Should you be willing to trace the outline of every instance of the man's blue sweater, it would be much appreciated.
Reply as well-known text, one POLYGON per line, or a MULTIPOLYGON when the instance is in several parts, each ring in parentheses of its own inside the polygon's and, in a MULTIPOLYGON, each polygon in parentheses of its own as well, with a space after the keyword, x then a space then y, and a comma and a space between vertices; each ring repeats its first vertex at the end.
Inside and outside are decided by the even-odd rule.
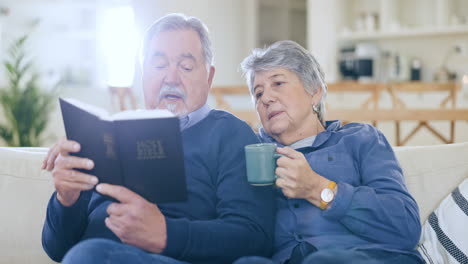
MULTIPOLYGON (((181 260, 197 263, 230 263, 241 256, 250 255, 271 255, 275 214, 275 201, 272 187, 253 187, 248 184, 246 177, 244 145, 257 143, 258 139, 248 125, 230 114, 222 111, 212 110, 207 117, 182 132, 188 197, 187 202, 157 204, 166 218, 167 228, 167 246, 162 254, 181 260)), ((49 203, 42 236, 43 246, 48 255, 55 261, 60 261, 68 250, 82 240, 92 238, 105 238, 120 241, 117 236, 105 226, 106 208, 112 201, 94 191, 83 192, 76 203, 70 207, 64 207, 57 201, 55 192, 49 203)))

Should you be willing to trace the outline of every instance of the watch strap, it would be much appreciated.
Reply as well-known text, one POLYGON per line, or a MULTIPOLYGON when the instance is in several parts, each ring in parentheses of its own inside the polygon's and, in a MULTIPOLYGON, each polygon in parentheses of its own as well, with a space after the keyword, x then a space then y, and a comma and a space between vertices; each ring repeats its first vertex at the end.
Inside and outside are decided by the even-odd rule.
MULTIPOLYGON (((333 191, 335 188, 337 184, 335 183, 337 182, 331 181, 330 181, 327 187, 329 189, 333 191)), ((320 204, 320 209, 324 210, 328 205, 329 203, 324 201, 324 200, 321 199, 320 204)))

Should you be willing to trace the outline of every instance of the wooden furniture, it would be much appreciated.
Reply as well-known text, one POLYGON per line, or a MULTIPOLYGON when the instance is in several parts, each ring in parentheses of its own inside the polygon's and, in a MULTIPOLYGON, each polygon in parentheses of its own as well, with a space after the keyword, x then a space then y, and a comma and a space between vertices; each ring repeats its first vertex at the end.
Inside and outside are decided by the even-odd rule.
MULTIPOLYGON (((331 83, 327 84, 329 94, 330 93, 334 93, 349 92, 356 93, 356 92, 369 94, 369 96, 360 106, 361 111, 374 111, 379 109, 379 103, 381 94, 386 90, 386 84, 382 83, 360 83, 353 81, 345 81, 343 82, 335 83, 331 83)), ((351 121, 354 121, 354 119, 347 119, 339 118, 345 124, 351 121)), ((333 111, 332 107, 327 103, 327 112, 333 111)), ((377 125, 378 118, 373 120, 371 120, 374 126, 378 126, 377 125)))
MULTIPOLYGON (((407 106, 401 98, 401 94, 429 92, 447 92, 447 94, 440 102, 438 111, 442 111, 447 109, 447 106, 450 102, 450 109, 456 110, 457 92, 461 87, 455 83, 435 83, 413 82, 404 82, 402 83, 392 83, 388 85, 388 91, 392 99, 393 109, 397 110, 400 109, 407 109, 407 106)), ((455 135, 455 124, 456 118, 461 118, 461 120, 468 120, 464 118, 462 112, 445 112, 449 114, 444 120, 450 121, 450 134, 449 139, 445 137, 432 126, 428 122, 432 120, 431 116, 427 116, 427 118, 420 118, 416 121, 419 121, 417 126, 403 139, 401 139, 401 133, 400 120, 395 121, 396 145, 405 145, 409 139, 410 139, 421 129, 425 127, 434 135, 440 139, 443 143, 454 143, 455 135)), ((420 115, 432 115, 438 113, 427 112, 427 110, 419 110, 424 112, 420 113, 420 115)))
MULTIPOLYGON (((468 109, 456 109, 457 92, 461 87, 454 83, 445 83, 441 84, 435 83, 411 82, 401 83, 368 83, 364 84, 356 82, 342 82, 328 84, 329 93, 350 92, 364 92, 369 93, 369 97, 357 108, 353 109, 340 109, 327 105, 327 110, 326 115, 327 120, 337 119, 345 122, 366 121, 371 121, 375 126, 380 121, 394 121, 396 126, 395 130, 396 134, 396 146, 405 145, 421 128, 426 128, 435 136, 445 143, 453 143, 455 139, 455 122, 461 120, 468 120, 468 109), (438 92, 447 92, 436 109, 416 109, 407 107, 402 96, 405 93, 416 93, 438 92), (450 135, 447 139, 429 123, 432 121, 450 121, 450 135), (401 131, 401 121, 417 121, 418 124, 406 137, 402 138, 401 131), (382 93, 389 93, 392 103, 392 109, 383 109, 379 104, 382 93)), ((250 110, 244 110, 234 109, 226 100, 225 96, 247 96, 246 100, 251 100, 247 86, 222 86, 212 88, 212 92, 217 104, 217 108, 223 109, 231 112, 241 119, 245 121, 255 129, 260 128, 260 122, 254 109, 250 110)))
POLYGON ((111 101, 113 109, 117 111, 122 111, 127 110, 136 109, 136 99, 134 95, 133 94, 131 87, 117 87, 109 86, 109 91, 111 95, 111 101))
POLYGON ((228 111, 232 113, 249 124, 256 131, 261 125, 256 113, 254 109, 250 110, 243 110, 233 109, 232 107, 225 99, 226 96, 244 96, 249 98, 245 100, 250 100, 250 93, 248 87, 240 85, 242 86, 219 86, 211 88, 211 92, 215 99, 216 103, 216 108, 228 111))

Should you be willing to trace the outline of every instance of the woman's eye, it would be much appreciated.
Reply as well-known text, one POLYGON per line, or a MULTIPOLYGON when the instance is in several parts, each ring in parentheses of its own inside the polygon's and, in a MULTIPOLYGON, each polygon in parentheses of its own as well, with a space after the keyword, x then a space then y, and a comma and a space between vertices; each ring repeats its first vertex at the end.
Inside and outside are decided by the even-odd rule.
POLYGON ((259 92, 255 94, 255 98, 258 99, 262 96, 263 93, 261 92, 259 92))
POLYGON ((284 84, 284 82, 275 82, 275 84, 274 82, 275 86, 280 86, 284 84))

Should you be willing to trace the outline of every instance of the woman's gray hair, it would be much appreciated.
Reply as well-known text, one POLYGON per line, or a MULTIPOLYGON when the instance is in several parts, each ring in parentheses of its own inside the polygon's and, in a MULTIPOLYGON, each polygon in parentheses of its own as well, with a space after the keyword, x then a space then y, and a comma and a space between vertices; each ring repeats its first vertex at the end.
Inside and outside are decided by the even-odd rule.
POLYGON ((312 54, 296 42, 288 40, 284 41, 279 41, 266 48, 261 49, 259 48, 253 50, 251 55, 244 59, 241 65, 242 70, 246 79, 252 98, 254 98, 253 90, 253 86, 255 79, 255 73, 262 71, 266 71, 278 68, 284 68, 296 74, 302 83, 305 89, 309 94, 313 95, 321 89, 323 90, 323 95, 317 106, 311 106, 316 113, 320 122, 325 126, 325 107, 324 103, 327 93, 327 86, 324 80, 324 73, 320 66, 312 54))
POLYGON ((172 13, 174 14, 169 14, 162 17, 152 24, 146 32, 141 53, 141 62, 143 63, 148 55, 149 45, 154 36, 162 32, 180 30, 184 30, 188 29, 197 32, 200 38, 203 51, 204 60, 206 65, 207 69, 214 64, 213 53, 212 48, 211 41, 209 37, 209 31, 206 25, 202 21, 195 17, 190 17, 183 14, 177 13, 172 13))

